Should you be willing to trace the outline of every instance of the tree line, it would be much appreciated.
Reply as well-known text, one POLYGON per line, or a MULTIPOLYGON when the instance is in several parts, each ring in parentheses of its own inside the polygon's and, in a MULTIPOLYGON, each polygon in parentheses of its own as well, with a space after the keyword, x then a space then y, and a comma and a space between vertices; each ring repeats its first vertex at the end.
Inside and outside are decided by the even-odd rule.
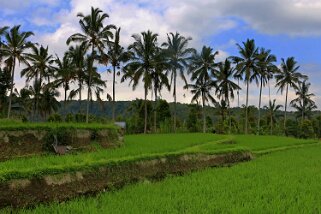
POLYGON ((249 112, 249 89, 252 82, 259 86, 257 131, 261 130, 262 89, 267 86, 270 90, 270 80, 275 79, 278 91, 285 94, 285 101, 284 106, 279 105, 269 97, 269 104, 265 106, 270 118, 270 126, 272 131, 276 111, 284 107, 283 129, 287 127, 287 111, 288 103, 300 113, 302 122, 317 108, 313 99, 315 95, 309 92, 310 84, 306 75, 300 73, 300 67, 294 57, 282 58, 280 66, 276 65, 277 57, 267 49, 258 47, 252 38, 237 45, 238 55, 229 57, 222 62, 217 62, 216 58, 219 52, 210 47, 205 46, 199 51, 189 46, 192 38, 183 36, 179 33, 168 33, 165 43, 160 44, 158 40, 159 35, 149 30, 141 33, 132 35, 133 42, 126 48, 120 45, 120 34, 121 28, 111 24, 105 24, 110 16, 98 8, 92 8, 90 13, 86 15, 79 13, 79 23, 81 31, 70 36, 65 43, 70 46, 62 57, 50 54, 48 47, 31 42, 30 38, 35 34, 29 31, 22 31, 20 26, 6 27, 0 27, 0 110, 6 113, 7 118, 11 118, 11 111, 16 108, 31 115, 32 121, 47 117, 59 108, 59 103, 56 98, 60 95, 57 89, 62 86, 64 93, 64 106, 67 100, 78 99, 80 106, 82 102, 82 92, 86 89, 86 122, 89 122, 89 114, 90 102, 95 98, 101 103, 106 84, 98 71, 98 67, 106 67, 107 72, 112 74, 112 94, 107 94, 107 99, 113 103, 112 118, 115 122, 116 77, 121 75, 121 82, 128 81, 134 91, 141 82, 144 90, 144 133, 148 133, 148 122, 149 114, 147 98, 149 94, 153 94, 154 100, 152 105, 153 123, 152 131, 157 132, 157 104, 161 98, 162 90, 168 90, 172 92, 174 105, 172 129, 175 133, 177 129, 177 86, 177 82, 179 78, 184 82, 184 89, 189 90, 192 95, 191 102, 201 106, 202 112, 202 131, 207 132, 206 112, 205 107, 212 104, 219 109, 226 109, 226 114, 223 118, 231 131, 233 122, 230 110, 232 101, 237 97, 238 108, 240 105, 240 82, 244 82, 246 86, 246 96, 244 122, 244 133, 248 134, 249 112), (26 86, 19 91, 15 87, 15 72, 19 64, 25 66, 20 72, 21 76, 26 78, 26 86), (289 90, 295 90, 297 98, 289 102, 288 98, 289 90), (71 84, 77 84, 76 90, 71 88, 71 84))

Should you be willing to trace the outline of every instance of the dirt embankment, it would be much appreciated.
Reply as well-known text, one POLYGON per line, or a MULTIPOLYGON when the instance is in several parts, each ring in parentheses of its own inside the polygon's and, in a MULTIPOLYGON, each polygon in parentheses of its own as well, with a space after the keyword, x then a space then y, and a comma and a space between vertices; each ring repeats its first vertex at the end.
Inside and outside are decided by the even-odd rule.
POLYGON ((29 179, 18 179, 0 183, 0 208, 9 206, 16 207, 22 207, 31 206, 39 203, 57 201, 62 201, 70 199, 74 197, 86 194, 92 194, 111 189, 119 188, 127 184, 134 183, 146 179, 161 179, 170 174, 181 174, 209 167, 225 166, 239 162, 252 160, 252 155, 248 152, 232 152, 225 154, 194 154, 174 155, 148 160, 141 160, 124 162, 111 164, 107 166, 85 171, 72 172, 53 175, 44 175, 40 177, 36 177, 29 179))

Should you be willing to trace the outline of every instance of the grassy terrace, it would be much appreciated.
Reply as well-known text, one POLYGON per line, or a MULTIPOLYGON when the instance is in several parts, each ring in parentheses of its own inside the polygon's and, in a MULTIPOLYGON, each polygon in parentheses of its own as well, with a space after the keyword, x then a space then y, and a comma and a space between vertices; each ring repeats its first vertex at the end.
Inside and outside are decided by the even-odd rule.
POLYGON ((195 134, 173 134, 151 135, 130 135, 125 137, 125 144, 120 148, 112 150, 99 150, 95 152, 74 154, 75 155, 57 156, 53 155, 39 156, 9 160, 4 162, 0 162, 0 180, 3 181, 14 178, 20 178, 36 176, 44 174, 51 174, 70 171, 91 169, 91 168, 109 164, 116 164, 123 161, 130 161, 140 159, 146 159, 175 154, 200 152, 209 153, 220 153, 229 151, 250 150, 259 153, 265 151, 273 150, 277 148, 287 148, 291 146, 311 144, 320 142, 316 140, 304 140, 291 138, 267 136, 228 136, 208 134, 193 133, 195 134), (223 142, 231 142, 232 140, 236 144, 228 144, 223 142))
POLYGON ((155 183, 145 182, 129 186, 119 191, 103 193, 96 197, 82 197, 63 203, 53 203, 49 205, 39 205, 35 209, 18 211, 18 213, 259 213, 321 213, 321 207, 321 175, 320 171, 321 153, 321 145, 289 150, 262 156, 252 161, 225 168, 213 168, 179 177, 168 177, 164 181, 155 183))
POLYGON ((1 120, 0 121, 0 130, 26 130, 30 129, 37 130, 49 130, 55 128, 60 128, 65 129, 63 128, 78 129, 90 129, 94 130, 101 129, 118 129, 118 127, 112 124, 91 123, 88 124, 84 123, 47 123, 49 122, 43 123, 33 123, 27 122, 25 123, 12 120, 9 120, 3 119, 1 120))

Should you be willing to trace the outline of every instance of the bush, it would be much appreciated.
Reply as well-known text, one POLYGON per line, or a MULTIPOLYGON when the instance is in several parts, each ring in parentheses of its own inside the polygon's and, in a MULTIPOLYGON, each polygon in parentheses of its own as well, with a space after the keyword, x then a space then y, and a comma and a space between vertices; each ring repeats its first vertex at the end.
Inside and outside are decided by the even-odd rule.
POLYGON ((57 114, 53 114, 48 117, 48 122, 62 122, 62 118, 61 115, 57 114))
POLYGON ((74 122, 74 115, 70 113, 68 113, 65 117, 65 122, 74 122))
POLYGON ((309 138, 314 138, 315 136, 312 122, 309 120, 305 120, 300 123, 299 133, 299 137, 302 138, 306 139, 309 138))

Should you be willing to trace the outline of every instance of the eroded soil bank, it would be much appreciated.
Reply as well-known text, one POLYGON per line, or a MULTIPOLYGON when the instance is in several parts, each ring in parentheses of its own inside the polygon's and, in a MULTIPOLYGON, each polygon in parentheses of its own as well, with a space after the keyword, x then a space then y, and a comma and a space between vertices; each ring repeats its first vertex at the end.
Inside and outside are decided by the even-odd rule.
MULTIPOLYGON (((35 130, 31 129, 29 130, 0 130, 0 161, 1 161, 17 157, 34 155, 46 153, 52 149, 52 142, 50 142, 50 137, 52 137, 52 130, 35 130)), ((64 129, 64 135, 59 138, 60 143, 64 145, 68 145, 77 150, 81 149, 85 150, 91 147, 91 143, 95 142, 99 144, 104 148, 117 147, 121 145, 123 141, 123 130, 119 129, 104 129, 100 130, 82 129, 64 129)))
POLYGON ((127 184, 134 183, 146 179, 161 179, 170 174, 181 174, 210 167, 224 166, 244 161, 248 161, 252 159, 251 152, 231 152, 224 154, 176 154, 152 159, 125 161, 110 164, 104 167, 82 171, 72 172, 53 175, 45 175, 28 179, 16 179, 0 183, 0 209, 8 206, 17 207, 25 207, 34 205, 39 203, 57 201, 64 201, 81 195, 97 193, 101 191, 119 188, 127 184))

